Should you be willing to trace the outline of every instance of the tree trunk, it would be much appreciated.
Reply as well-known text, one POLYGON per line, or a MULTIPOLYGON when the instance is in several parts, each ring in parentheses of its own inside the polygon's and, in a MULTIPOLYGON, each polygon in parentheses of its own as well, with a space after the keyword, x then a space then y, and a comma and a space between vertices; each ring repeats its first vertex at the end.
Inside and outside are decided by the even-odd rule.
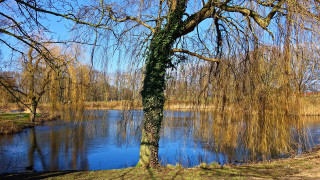
POLYGON ((169 13, 168 22, 165 27, 154 34, 149 47, 149 53, 146 62, 146 69, 143 89, 141 92, 142 97, 144 114, 142 136, 140 150, 140 155, 138 165, 145 167, 156 167, 159 165, 158 156, 159 144, 161 125, 163 118, 163 109, 165 101, 164 93, 165 87, 165 78, 166 68, 172 66, 170 56, 172 47, 176 40, 180 35, 183 26, 182 19, 186 4, 185 1, 178 1, 174 6, 174 12, 169 13))
POLYGON ((30 120, 31 122, 35 122, 36 114, 37 106, 38 102, 34 99, 36 98, 32 98, 31 107, 30 116, 30 120))
MULTIPOLYGON (((165 100, 164 94, 165 84, 166 62, 169 58, 169 50, 163 51, 162 46, 156 46, 151 52, 149 57, 147 61, 146 70, 143 89, 141 93, 142 96, 144 115, 142 135, 140 150, 140 155, 139 164, 145 167, 153 167, 158 166, 158 153, 160 134, 161 124, 163 117, 163 108, 165 100), (162 56, 157 56, 158 54, 162 54, 162 56)), ((161 44, 164 42, 159 42, 156 44, 161 44)))

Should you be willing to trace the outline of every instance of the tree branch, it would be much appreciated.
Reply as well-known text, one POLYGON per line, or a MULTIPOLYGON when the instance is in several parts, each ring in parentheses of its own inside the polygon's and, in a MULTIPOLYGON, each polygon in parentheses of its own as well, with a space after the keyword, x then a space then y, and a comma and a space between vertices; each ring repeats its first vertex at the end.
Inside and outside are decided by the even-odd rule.
POLYGON ((211 16, 212 16, 213 10, 214 12, 214 7, 211 6, 211 0, 209 0, 203 7, 200 11, 192 15, 186 19, 184 23, 185 23, 185 27, 182 32, 181 35, 185 35, 193 31, 197 25, 203 21, 205 19, 211 16))
MULTIPOLYGON (((24 106, 30 110, 31 110, 29 106, 23 102, 20 98, 15 95, 14 92, 11 91, 10 88, 5 85, 6 84, 2 82, 1 77, 0 78, 0 85, 4 87, 12 96, 13 97, 19 102, 24 105, 24 106)), ((18 90, 13 90, 20 93, 24 95, 27 95, 18 90)))
POLYGON ((56 67, 56 65, 54 63, 47 54, 41 51, 36 45, 40 45, 41 47, 45 49, 46 52, 50 54, 50 51, 40 44, 35 41, 31 39, 28 39, 32 42, 28 42, 24 37, 20 36, 17 35, 3 29, 0 29, 0 33, 3 33, 13 37, 24 43, 30 47, 34 48, 39 54, 41 54, 42 58, 43 56, 44 58, 51 66, 52 67, 56 67))
POLYGON ((272 5, 272 9, 268 15, 264 18, 256 12, 250 9, 239 6, 231 6, 227 5, 227 2, 214 1, 210 0, 203 6, 203 7, 200 11, 192 15, 188 18, 185 21, 185 27, 181 35, 184 35, 189 33, 193 31, 197 25, 207 18, 213 18, 214 16, 214 9, 217 8, 229 12, 238 12, 247 17, 250 17, 254 19, 257 24, 272 35, 272 33, 267 28, 269 25, 271 20, 278 11, 280 11, 281 7, 285 2, 284 0, 279 0, 276 4, 272 5))
POLYGON ((220 60, 218 59, 205 57, 199 54, 192 52, 189 51, 184 49, 172 49, 171 53, 180 52, 178 53, 183 53, 193 56, 198 57, 198 58, 206 61, 215 62, 220 62, 220 60))
POLYGON ((272 7, 274 6, 274 3, 276 0, 267 1, 269 0, 266 1, 256 0, 257 3, 263 6, 272 7))
POLYGON ((120 19, 115 18, 113 15, 114 14, 110 7, 108 8, 109 16, 110 18, 115 21, 119 22, 123 22, 128 20, 132 20, 135 21, 140 24, 146 27, 152 31, 154 33, 155 33, 155 29, 149 25, 137 18, 136 17, 126 16, 124 18, 120 19))
POLYGON ((252 18, 256 21, 258 25, 264 29, 268 29, 267 28, 269 25, 271 20, 276 13, 281 9, 281 5, 285 2, 284 0, 280 0, 277 4, 275 4, 269 14, 264 18, 261 17, 257 12, 253 11, 253 10, 238 6, 229 6, 225 4, 217 4, 216 7, 229 12, 238 12, 244 15, 244 16, 248 16, 252 18))
POLYGON ((0 40, 1 42, 8 46, 8 47, 14 51, 18 52, 23 55, 25 54, 21 51, 13 47, 5 41, 1 39, 0 40))
POLYGON ((50 11, 40 8, 34 6, 29 4, 29 3, 19 0, 14 0, 19 4, 21 4, 38 12, 41 12, 49 14, 56 16, 65 18, 71 20, 80 24, 89 25, 89 26, 98 27, 101 25, 101 18, 97 24, 93 24, 88 22, 82 21, 74 15, 72 14, 62 14, 50 11))

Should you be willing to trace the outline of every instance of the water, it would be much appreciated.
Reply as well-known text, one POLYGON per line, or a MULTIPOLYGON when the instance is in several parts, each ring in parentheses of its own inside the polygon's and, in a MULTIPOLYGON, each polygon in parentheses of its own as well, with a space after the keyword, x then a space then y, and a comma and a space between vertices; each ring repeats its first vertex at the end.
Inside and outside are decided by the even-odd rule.
MULTIPOLYGON (((142 111, 133 111, 131 115, 133 119, 125 121, 122 111, 111 110, 86 111, 84 120, 71 122, 63 121, 48 122, 43 125, 25 130, 21 133, 10 136, 0 136, 0 173, 13 172, 23 172, 32 170, 41 171, 70 170, 95 170, 114 169, 135 166, 139 158, 139 150, 141 134, 140 128, 142 111)), ((195 166, 202 162, 210 163, 217 162, 221 164, 232 163, 240 163, 253 158, 253 152, 258 151, 262 148, 253 146, 256 144, 262 146, 265 136, 261 133, 252 133, 250 124, 245 120, 239 122, 231 119, 228 124, 207 113, 173 112, 166 112, 161 135, 159 153, 161 164, 181 164, 186 167, 195 166), (249 139, 251 141, 243 141, 249 139)), ((320 118, 304 123, 303 127, 287 126, 281 124, 281 128, 286 127, 284 132, 279 133, 280 127, 271 126, 268 134, 275 134, 267 138, 267 142, 275 142, 279 139, 286 138, 292 146, 299 152, 320 144, 320 118), (303 133, 298 133, 299 127, 303 133)), ((270 151, 268 158, 279 157, 284 153, 274 153, 273 145, 267 144, 270 151)), ((259 159, 261 153, 257 153, 255 157, 259 159)))

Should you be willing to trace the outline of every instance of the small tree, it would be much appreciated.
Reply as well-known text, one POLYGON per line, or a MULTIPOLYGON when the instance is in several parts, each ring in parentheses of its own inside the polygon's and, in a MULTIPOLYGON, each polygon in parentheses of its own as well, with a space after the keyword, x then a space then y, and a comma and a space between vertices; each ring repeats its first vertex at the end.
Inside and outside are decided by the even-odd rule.
POLYGON ((23 61, 23 70, 24 82, 26 86, 26 92, 24 93, 20 91, 19 92, 26 96, 31 103, 30 110, 30 121, 34 122, 35 121, 38 104, 42 95, 46 92, 47 88, 47 86, 50 80, 50 76, 52 72, 51 68, 47 66, 45 62, 43 62, 43 57, 33 53, 35 49, 31 48, 30 48, 27 54, 27 59, 26 57, 23 61))
POLYGON ((22 68, 22 70, 19 75, 21 78, 20 82, 15 85, 9 84, 3 81, 3 78, 0 79, 1 86, 9 93, 11 94, 14 99, 18 102, 22 103, 26 108, 30 110, 30 121, 34 122, 36 118, 37 109, 40 101, 43 96, 47 93, 49 89, 57 88, 61 88, 61 86, 57 87, 51 86, 53 80, 59 83, 61 79, 59 77, 59 72, 66 68, 69 63, 73 61, 73 58, 59 54, 60 53, 59 48, 55 47, 51 49, 51 57, 56 60, 54 61, 57 65, 57 68, 53 68, 45 61, 45 57, 41 54, 37 52, 34 48, 30 47, 25 56, 20 57, 22 68))

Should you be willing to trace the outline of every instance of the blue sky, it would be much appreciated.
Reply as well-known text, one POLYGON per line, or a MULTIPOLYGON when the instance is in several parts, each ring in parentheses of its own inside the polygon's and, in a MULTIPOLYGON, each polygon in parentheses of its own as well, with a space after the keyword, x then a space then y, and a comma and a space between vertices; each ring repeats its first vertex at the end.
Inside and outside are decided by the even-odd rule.
MULTIPOLYGON (((112 53, 107 54, 108 58, 101 48, 97 48, 95 52, 93 64, 95 69, 102 70, 106 70, 109 72, 115 72, 118 70, 125 71, 129 64, 128 65, 129 60, 122 61, 128 57, 128 53, 125 49, 120 49, 120 51, 115 52, 112 57, 112 53), (119 65, 119 59, 121 60, 119 65)), ((57 40, 61 39, 62 40, 67 40, 74 35, 69 32, 70 29, 74 23, 71 21, 51 15, 46 15, 48 20, 40 20, 43 25, 54 33, 47 34, 47 38, 52 37, 57 40)), ((90 64, 91 56, 92 46, 87 46, 85 49, 84 56, 85 58, 81 61, 84 63, 90 64)), ((2 45, 1 49, 2 53, 2 57, 6 60, 11 57, 8 48, 2 45)), ((212 20, 206 20, 200 24, 199 29, 206 29, 212 25, 212 20)), ((264 36, 263 37, 264 41, 270 42, 271 38, 267 33, 263 32, 264 36)), ((193 11, 202 6, 196 7, 191 3, 189 5, 188 11, 193 11)), ((214 54, 215 49, 214 46, 214 41, 212 44, 208 44, 208 47, 213 50, 211 54, 214 54)), ((92 44, 95 37, 93 33, 92 36, 88 37, 88 38, 92 44)), ((13 38, 9 38, 8 41, 14 42, 13 38)), ((102 44, 106 42, 103 41, 99 41, 98 44, 102 44)), ((187 48, 192 48, 188 50, 194 50, 191 46, 187 46, 187 48)), ((81 3, 85 3, 87 1, 77 1, 81 3)), ((190 35, 195 35, 196 33, 194 32, 190 35)), ((0 5, 0 11, 2 10, 0 5)))

